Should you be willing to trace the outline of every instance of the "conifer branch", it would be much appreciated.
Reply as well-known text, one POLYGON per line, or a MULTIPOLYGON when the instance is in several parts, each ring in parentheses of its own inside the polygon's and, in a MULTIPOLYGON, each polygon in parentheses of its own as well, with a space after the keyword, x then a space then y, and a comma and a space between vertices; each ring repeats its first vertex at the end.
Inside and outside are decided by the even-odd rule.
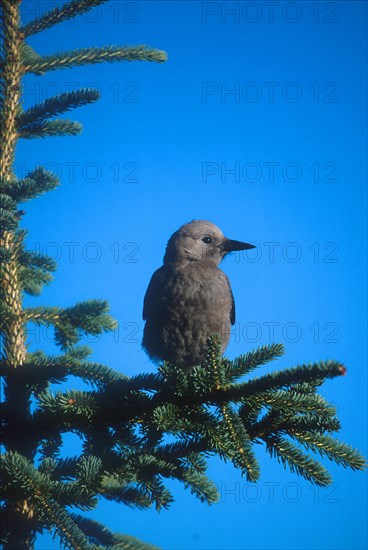
POLYGON ((253 451, 252 445, 248 434, 237 413, 236 413, 227 405, 222 405, 221 410, 226 427, 222 436, 221 439, 226 441, 226 435, 228 432, 232 440, 232 444, 230 448, 235 445, 236 452, 231 451, 226 453, 232 460, 235 466, 241 469, 242 473, 247 477, 248 481, 254 482, 258 480, 260 476, 260 468, 253 451))
POLYGON ((57 267, 57 263, 52 257, 32 251, 22 250, 19 256, 19 261, 23 267, 34 267, 46 270, 52 272, 56 271, 57 267))
POLYGON ((332 406, 321 396, 316 394, 306 395, 300 394, 289 390, 278 390, 274 391, 270 391, 257 393, 253 396, 249 398, 250 403, 258 403, 272 407, 285 412, 307 412, 312 411, 316 413, 321 412, 333 415, 336 413, 336 409, 332 406))
POLYGON ((290 415, 289 418, 283 418, 277 430, 284 430, 291 435, 294 430, 302 432, 313 431, 314 433, 337 432, 342 428, 339 419, 335 416, 329 414, 329 411, 322 411, 312 411, 305 413, 302 415, 290 415))
POLYGON ((218 390, 222 388, 226 385, 226 379, 224 369, 221 369, 220 366, 222 362, 221 341, 220 337, 216 334, 209 336, 207 347, 207 351, 205 363, 204 368, 205 372, 210 378, 210 384, 214 389, 218 390))
POLYGON ((53 527, 57 530, 61 538, 70 548, 87 550, 88 546, 88 541, 69 515, 50 494, 52 489, 52 482, 46 474, 39 473, 26 458, 18 453, 8 452, 2 458, 2 470, 5 474, 5 480, 6 490, 9 486, 20 490, 24 498, 29 500, 31 507, 31 511, 27 511, 30 518, 36 513, 46 514, 49 518, 53 527))
POLYGON ((13 231, 18 227, 17 205, 13 199, 9 195, 1 193, 0 196, 0 226, 2 229, 2 231, 13 231))
POLYGON ((149 390, 154 391, 160 389, 162 385, 162 377, 157 373, 141 373, 126 380, 117 390, 124 392, 130 392, 136 390, 149 390))
POLYGON ((113 532, 102 524, 96 521, 77 514, 72 514, 70 515, 88 537, 91 544, 98 544, 105 548, 120 550, 159 550, 157 547, 143 542, 133 537, 113 532))
MULTIPOLYGON (((43 285, 46 284, 52 280, 52 276, 50 272, 56 270, 56 265, 52 258, 22 249, 23 243, 25 236, 25 232, 18 231, 12 236, 13 246, 12 254, 10 249, 3 248, 3 251, 9 253, 3 255, 3 261, 9 269, 12 261, 16 258, 18 281, 18 287, 19 291, 25 291, 31 294, 38 294, 41 290, 43 285)), ((9 195, 4 195, 9 201, 14 202, 9 195)), ((6 267, 3 274, 6 278, 6 267)), ((17 226, 19 221, 15 220, 17 226)))
POLYGON ((72 136, 80 134, 82 131, 82 125, 78 122, 65 119, 60 119, 56 120, 46 121, 38 124, 37 123, 26 126, 19 132, 19 137, 28 139, 52 137, 67 136, 72 136))
POLYGON ((63 309, 56 307, 46 307, 26 308, 24 311, 24 317, 25 321, 31 321, 38 325, 53 325, 55 329, 55 342, 64 350, 68 349, 75 345, 81 338, 85 334, 96 336, 104 332, 110 331, 115 329, 117 325, 116 321, 108 314, 109 307, 107 301, 97 300, 88 300, 90 301, 81 302, 72 307, 63 309))
POLYGON ((322 456, 326 456, 337 463, 355 470, 363 470, 367 467, 367 463, 364 457, 355 449, 351 446, 339 441, 328 435, 318 433, 306 432, 301 432, 291 428, 290 435, 306 448, 316 453, 317 452, 322 456))
POLYGON ((42 16, 31 21, 27 24, 20 28, 23 36, 28 37, 46 29, 52 26, 82 14, 92 9, 93 7, 98 6, 106 2, 108 0, 74 0, 65 3, 61 6, 57 6, 46 13, 42 16))
POLYGON ((214 484, 206 477, 202 475, 194 469, 184 469, 182 475, 183 476, 175 475, 179 480, 183 482, 185 488, 189 488, 192 494, 196 496, 200 501, 208 504, 212 504, 217 503, 219 499, 219 495, 217 490, 214 484))
POLYGON ((53 280, 53 276, 45 270, 33 267, 26 267, 22 266, 20 269, 19 279, 19 283, 23 290, 27 293, 34 296, 38 296, 42 291, 43 287, 48 284, 53 280))
POLYGON ((97 101, 100 97, 99 91, 94 89, 83 88, 76 91, 63 93, 47 99, 41 103, 35 105, 19 115, 17 118, 17 124, 18 130, 21 134, 25 131, 27 126, 31 126, 35 124, 41 124, 51 118, 59 115, 71 110, 97 101))
MULTIPOLYGON (((30 45, 25 42, 23 42, 21 46, 21 57, 22 67, 30 62, 37 61, 43 58, 30 46, 30 45)), ((22 106, 19 111, 22 112, 22 106)))
POLYGON ((62 310, 58 307, 54 307, 48 306, 49 307, 38 306, 40 307, 28 308, 24 308, 24 318, 25 322, 31 321, 39 325, 47 325, 56 324, 59 322, 62 310))
POLYGON ((24 178, 17 180, 16 179, 9 183, 5 183, 3 187, 3 192, 6 193, 18 202, 24 202, 56 188, 59 184, 59 179, 51 172, 46 170, 42 167, 37 167, 37 168, 28 173, 28 175, 24 178))
POLYGON ((151 507, 151 499, 149 499, 146 493, 133 486, 124 486, 116 480, 112 480, 110 479, 108 483, 105 482, 99 492, 102 496, 108 500, 124 504, 128 506, 143 510, 151 507))
POLYGON ((137 46, 120 46, 122 47, 109 46, 98 48, 88 48, 68 51, 53 55, 48 56, 44 56, 40 59, 30 60, 23 67, 24 71, 38 74, 42 74, 47 71, 68 68, 90 64, 94 64, 102 62, 129 61, 144 61, 161 63, 166 61, 167 57, 165 52, 147 47, 143 45, 137 46))
MULTIPOLYGON (((127 379, 123 374, 104 365, 86 360, 84 356, 79 354, 81 347, 77 347, 60 356, 48 356, 41 351, 27 354, 25 365, 26 369, 22 375, 22 379, 27 386, 37 393, 45 389, 49 383, 59 383, 63 382, 71 375, 78 377, 93 386, 100 389, 109 387, 108 385, 119 380, 123 381, 127 379)), ((0 375, 4 376, 9 375, 9 370, 5 362, 0 362, 0 375)))
POLYGON ((251 372, 262 365, 284 355, 285 351, 283 345, 278 343, 273 343, 269 345, 263 346, 238 357, 233 360, 229 369, 229 374, 231 381, 232 381, 251 372))
MULTIPOLYGON (((322 407, 320 410, 304 411, 302 407, 301 410, 286 411, 272 407, 263 417, 258 420, 257 418, 251 423, 249 429, 250 435, 253 439, 266 437, 270 434, 287 434, 292 435, 295 430, 302 432, 306 432, 311 431, 319 433, 338 431, 340 428, 340 424, 338 420, 334 415, 336 411, 328 406, 325 411, 322 407)), ((243 418, 244 416, 241 408, 240 414, 243 418)), ((246 417, 245 421, 248 425, 248 420, 246 417)))
POLYGON ((294 384, 307 382, 316 378, 323 379, 345 375, 346 369, 341 363, 334 361, 321 361, 312 364, 299 366, 269 374, 246 382, 231 386, 217 392, 218 399, 222 399, 226 397, 229 399, 236 399, 268 390, 289 387, 294 384))
POLYGON ((284 438, 277 436, 268 436, 266 440, 267 445, 266 447, 271 456, 275 457, 282 463, 284 467, 288 466, 291 471, 297 473, 309 481, 319 486, 325 487, 330 484, 332 480, 330 475, 325 468, 311 457, 302 453, 297 447, 284 438))
POLYGON ((63 425, 68 428, 72 426, 70 419, 76 421, 78 416, 78 427, 82 425, 87 420, 86 426, 89 427, 92 420, 96 418, 100 410, 94 395, 89 392, 85 392, 78 390, 71 390, 66 392, 59 392, 53 393, 49 391, 42 392, 39 396, 39 402, 40 406, 37 415, 41 425, 44 411, 47 415, 48 423, 53 418, 63 418, 63 425))

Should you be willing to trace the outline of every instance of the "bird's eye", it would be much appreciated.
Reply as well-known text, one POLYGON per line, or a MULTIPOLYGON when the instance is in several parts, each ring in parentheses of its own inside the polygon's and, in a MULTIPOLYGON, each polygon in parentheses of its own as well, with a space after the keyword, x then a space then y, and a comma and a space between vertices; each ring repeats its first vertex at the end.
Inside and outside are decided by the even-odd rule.
POLYGON ((207 236, 203 238, 202 241, 206 244, 210 244, 212 241, 213 240, 209 237, 207 236))

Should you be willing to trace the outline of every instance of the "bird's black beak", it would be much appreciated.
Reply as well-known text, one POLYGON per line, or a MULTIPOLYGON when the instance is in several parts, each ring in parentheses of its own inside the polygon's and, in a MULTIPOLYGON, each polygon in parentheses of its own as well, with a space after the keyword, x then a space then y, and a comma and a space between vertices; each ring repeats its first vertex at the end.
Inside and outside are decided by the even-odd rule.
POLYGON ((226 253, 234 251, 238 251, 251 249, 256 248, 255 245, 250 244, 234 240, 229 239, 225 239, 223 242, 222 247, 224 252, 226 253))

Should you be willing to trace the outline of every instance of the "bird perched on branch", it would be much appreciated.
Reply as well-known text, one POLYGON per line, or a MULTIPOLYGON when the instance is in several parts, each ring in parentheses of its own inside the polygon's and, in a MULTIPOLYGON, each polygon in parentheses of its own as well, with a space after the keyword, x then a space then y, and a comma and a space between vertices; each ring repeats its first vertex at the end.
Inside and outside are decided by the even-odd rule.
POLYGON ((153 274, 144 298, 143 317, 145 324, 142 346, 153 360, 166 360, 188 371, 194 366, 204 364, 207 340, 211 334, 216 333, 221 337, 222 353, 226 348, 229 340, 231 324, 235 324, 235 304, 229 281, 225 273, 217 266, 228 252, 252 249, 253 245, 226 238, 217 226, 210 222, 195 220, 180 227, 169 239, 162 266, 153 274))

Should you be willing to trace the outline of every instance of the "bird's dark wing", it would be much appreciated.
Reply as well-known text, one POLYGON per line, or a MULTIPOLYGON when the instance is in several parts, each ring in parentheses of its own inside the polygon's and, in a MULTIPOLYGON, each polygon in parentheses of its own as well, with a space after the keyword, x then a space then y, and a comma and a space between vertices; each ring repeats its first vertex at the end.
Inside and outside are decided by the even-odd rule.
POLYGON ((227 275, 222 272, 223 275, 225 275, 225 280, 227 284, 229 292, 230 292, 231 302, 230 319, 231 325, 234 325, 235 323, 236 314, 235 313, 235 302, 229 279, 228 279, 227 275))
POLYGON ((231 326, 235 324, 235 302, 233 294, 231 288, 230 289, 231 297, 232 301, 232 305, 230 315, 231 326))
POLYGON ((161 293, 162 284, 164 273, 163 267, 156 270, 152 276, 149 284, 144 298, 143 311, 143 320, 146 320, 148 318, 152 318, 152 316, 158 309, 161 293))

